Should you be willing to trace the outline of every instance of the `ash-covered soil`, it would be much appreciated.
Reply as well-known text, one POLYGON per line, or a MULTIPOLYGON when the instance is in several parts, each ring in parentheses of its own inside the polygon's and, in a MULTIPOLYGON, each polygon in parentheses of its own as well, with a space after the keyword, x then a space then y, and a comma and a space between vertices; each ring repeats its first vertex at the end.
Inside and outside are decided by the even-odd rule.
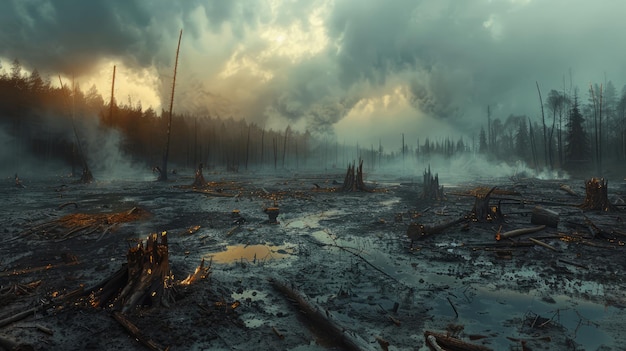
MULTIPOLYGON (((623 212, 584 212, 575 206, 584 200, 584 179, 550 180, 511 178, 481 179, 469 182, 453 182, 440 175, 447 198, 437 202, 421 201, 421 176, 366 174, 365 182, 374 192, 332 192, 345 175, 339 172, 322 174, 252 174, 206 173, 207 193, 192 190, 193 174, 180 175, 168 182, 122 180, 75 184, 69 178, 23 179, 24 188, 17 188, 9 178, 0 189, 2 202, 0 260, 0 320, 40 306, 25 318, 0 326, 0 337, 33 346, 37 350, 138 350, 147 349, 116 322, 109 307, 95 308, 89 305, 89 289, 114 273, 125 263, 127 250, 151 233, 167 231, 171 270, 179 282, 193 272, 204 257, 211 266, 209 277, 176 289, 176 300, 168 307, 139 308, 127 316, 149 340, 172 350, 294 350, 349 349, 349 345, 328 332, 322 319, 313 317, 274 286, 276 282, 297 293, 364 350, 427 350, 424 335, 425 330, 458 336, 463 341, 497 350, 623 350, 626 343, 625 249, 626 229, 623 212), (498 186, 490 202, 504 213, 503 223, 466 221, 412 243, 406 233, 410 222, 431 225, 452 221, 470 213, 476 191, 498 186), (495 233, 534 226, 530 221, 532 208, 539 205, 559 213, 559 227, 496 242, 495 233), (269 223, 268 206, 279 208, 278 224, 269 223), (90 214, 102 222, 78 222, 77 214, 90 214), (83 287, 85 294, 62 300, 58 298, 83 287), (555 250, 530 242, 530 237, 552 246, 555 250), (571 195, 559 188, 566 184, 578 195, 571 195), (109 215, 126 213, 130 218, 113 218, 109 215), (63 220, 75 226, 55 226, 63 220)), ((609 179, 609 199, 620 207, 626 194, 624 179, 609 179)))

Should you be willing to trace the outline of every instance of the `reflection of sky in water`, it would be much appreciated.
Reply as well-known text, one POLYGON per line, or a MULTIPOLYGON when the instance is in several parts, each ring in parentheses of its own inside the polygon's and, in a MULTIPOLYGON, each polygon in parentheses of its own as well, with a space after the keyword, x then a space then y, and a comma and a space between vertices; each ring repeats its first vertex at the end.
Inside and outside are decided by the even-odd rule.
MULTIPOLYGON (((551 319, 554 326, 562 325, 565 329, 563 334, 580 344, 587 350, 596 350, 600 345, 613 343, 611 339, 597 324, 602 320, 619 312, 617 308, 605 306, 586 301, 575 299, 562 295, 551 297, 557 302, 553 303, 547 303, 541 300, 538 293, 522 293, 509 290, 500 290, 494 291, 483 288, 467 288, 463 290, 451 291, 436 299, 437 304, 433 311, 437 316, 450 318, 455 324, 461 324, 465 326, 464 332, 468 334, 481 334, 488 335, 495 332, 499 335, 490 339, 489 346, 498 349, 507 349, 513 343, 505 337, 531 338, 535 335, 518 333, 522 329, 524 319, 527 314, 536 314, 543 318, 551 319), (455 313, 447 298, 453 303, 459 313, 459 318, 455 320, 455 313)), ((533 328, 531 333, 543 336, 548 333, 539 328, 533 328)), ((526 323, 524 330, 529 330, 526 323)))
POLYGON ((286 245, 279 246, 257 245, 236 245, 232 246, 227 246, 226 250, 218 253, 208 255, 214 263, 231 263, 243 260, 251 262, 262 261, 285 258, 290 256, 294 250, 286 245))

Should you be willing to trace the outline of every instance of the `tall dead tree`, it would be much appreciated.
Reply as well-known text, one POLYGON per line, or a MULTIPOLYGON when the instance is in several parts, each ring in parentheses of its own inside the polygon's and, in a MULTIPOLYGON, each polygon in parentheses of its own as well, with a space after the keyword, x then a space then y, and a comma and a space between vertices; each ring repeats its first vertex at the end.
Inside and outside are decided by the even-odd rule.
POLYGON ((171 134, 171 129, 173 110, 174 96, 176 80, 178 60, 179 56, 180 45, 182 37, 183 30, 181 29, 180 31, 176 54, 172 86, 168 120, 167 131, 167 137, 165 150, 163 158, 163 162, 162 166, 158 180, 163 181, 167 181, 167 166, 169 155, 170 144, 171 134))
MULTIPOLYGON (((88 166, 86 158, 83 152, 82 144, 76 127, 74 115, 74 103, 72 99, 71 116, 71 122, 74 135, 76 141, 75 145, 77 146, 80 159, 83 168, 80 181, 82 183, 91 183, 94 179, 92 174, 88 166)), ((76 93, 74 83, 72 83, 72 98, 73 100, 76 93)), ((66 95, 65 100, 67 108, 70 109, 68 100, 66 95)), ((63 89, 63 84, 60 75, 58 76, 61 87, 63 89)))
POLYGON ((537 81, 536 84, 539 97, 541 109, 542 120, 543 128, 544 150, 544 157, 546 168, 548 165, 548 146, 547 133, 547 129, 546 125, 545 118, 543 103, 540 89, 537 81))
POLYGON ((110 125, 113 125, 113 113, 115 100, 114 97, 115 78, 116 76, 116 65, 114 65, 113 68, 112 82, 111 93, 110 103, 109 110, 109 121, 108 121, 110 125))

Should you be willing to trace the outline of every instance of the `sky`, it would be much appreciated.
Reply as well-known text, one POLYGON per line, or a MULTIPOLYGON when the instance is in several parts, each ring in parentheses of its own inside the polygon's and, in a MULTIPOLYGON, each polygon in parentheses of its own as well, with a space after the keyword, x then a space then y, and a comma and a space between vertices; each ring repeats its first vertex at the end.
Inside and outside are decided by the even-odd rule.
POLYGON ((94 83, 106 102, 109 98, 113 65, 117 66, 115 97, 119 104, 132 103, 159 110, 169 106, 177 41, 183 29, 174 106, 174 112, 249 120, 264 128, 283 129, 288 125, 351 144, 399 143, 402 133, 409 140, 450 136, 472 138, 485 123, 488 104, 494 117, 505 118, 511 114, 526 115, 538 121, 541 113, 535 83, 539 83, 545 98, 550 89, 562 89, 572 83, 585 94, 590 84, 612 80, 619 91, 626 82, 626 53, 621 36, 626 32, 626 0, 302 0, 186 0, 6 0, 0 2, 0 59, 6 72, 15 58, 28 70, 36 69, 44 76, 74 78, 85 92, 94 83))

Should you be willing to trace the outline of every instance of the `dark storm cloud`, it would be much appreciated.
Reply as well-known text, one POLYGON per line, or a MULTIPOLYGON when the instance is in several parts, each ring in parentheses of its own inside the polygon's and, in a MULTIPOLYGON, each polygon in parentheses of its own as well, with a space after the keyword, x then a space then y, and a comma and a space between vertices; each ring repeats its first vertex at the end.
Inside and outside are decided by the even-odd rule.
POLYGON ((400 85, 416 113, 467 125, 484 119, 487 104, 497 115, 526 114, 532 117, 538 112, 535 80, 546 90, 563 88, 563 79, 572 68, 574 83, 584 89, 592 81, 603 81, 605 72, 618 88, 625 83, 626 67, 620 36, 626 29, 622 16, 626 11, 626 2, 614 0, 587 1, 579 0, 413 0, 376 1, 351 0, 249 1, 193 0, 187 1, 147 0, 107 1, 29 0, 0 1, 0 57, 20 60, 24 65, 46 71, 78 74, 89 71, 102 57, 122 60, 130 68, 156 68, 160 81, 159 94, 163 102, 169 99, 175 49, 179 29, 184 29, 176 109, 252 118, 259 123, 277 116, 295 124, 305 119, 311 129, 324 131, 343 118, 360 101, 388 94, 400 85), (285 35, 285 43, 294 53, 275 47, 266 30, 277 28, 285 35), (319 30, 317 20, 310 20, 318 10, 324 38, 313 37, 319 30), (230 63, 235 68, 225 77, 221 77, 230 63), (310 49, 319 44, 325 46, 320 49, 310 49))
POLYGON ((87 72, 103 58, 118 58, 131 67, 146 67, 152 65, 171 65, 177 35, 180 28, 185 27, 187 35, 198 38, 205 29, 190 19, 192 12, 200 8, 208 19, 210 30, 219 31, 225 22, 237 23, 232 32, 241 34, 240 26, 244 23, 252 24, 254 6, 243 6, 235 1, 168 1, 130 0, 118 1, 92 0, 88 1, 74 0, 34 0, 30 1, 10 0, 0 2, 0 56, 10 59, 17 59, 32 68, 69 74, 82 74, 87 72))

